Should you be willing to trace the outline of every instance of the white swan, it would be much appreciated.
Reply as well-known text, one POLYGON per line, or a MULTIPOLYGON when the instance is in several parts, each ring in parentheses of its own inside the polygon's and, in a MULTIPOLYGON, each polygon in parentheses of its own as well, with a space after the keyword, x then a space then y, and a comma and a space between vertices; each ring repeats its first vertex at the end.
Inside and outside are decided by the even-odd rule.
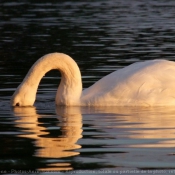
POLYGON ((52 69, 58 69, 61 73, 61 81, 57 91, 56 98, 55 100, 57 105, 74 106, 171 106, 175 106, 175 63, 171 61, 161 60, 156 60, 140 62, 132 64, 124 68, 114 72, 104 77, 98 81, 90 87, 82 91, 82 84, 80 71, 77 65, 74 60, 67 55, 60 53, 52 53, 44 56, 39 59, 31 68, 26 76, 23 81, 16 90, 12 97, 11 102, 11 106, 33 106, 36 96, 36 92, 41 79, 46 73, 52 69))

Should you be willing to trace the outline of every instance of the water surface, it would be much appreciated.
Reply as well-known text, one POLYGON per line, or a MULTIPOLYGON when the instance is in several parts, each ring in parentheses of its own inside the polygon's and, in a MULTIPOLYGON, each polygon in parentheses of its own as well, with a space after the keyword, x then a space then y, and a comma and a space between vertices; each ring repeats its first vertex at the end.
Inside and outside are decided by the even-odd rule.
MULTIPOLYGON (((174 42, 175 38, 175 2, 171 0, 150 0, 146 1, 134 0, 125 0, 77 1, 34 1, 26 0, 22 2, 11 0, 0 1, 0 41, 0 143, 0 170, 9 172, 20 170, 35 170, 44 171, 53 170, 57 171, 76 170, 78 175, 78 170, 95 170, 97 174, 105 174, 101 171, 116 171, 131 170, 144 171, 148 174, 154 174, 150 170, 163 170, 162 174, 170 174, 169 170, 175 169, 174 161, 175 157, 174 108, 68 108, 55 107, 54 98, 60 79, 60 73, 53 71, 47 73, 40 83, 35 106, 28 108, 11 108, 9 102, 11 96, 31 66, 39 57, 51 52, 63 52, 73 57, 79 66, 82 74, 83 88, 88 87, 102 77, 134 62, 153 59, 163 59, 174 60, 175 46, 174 42)), ((124 174, 135 174, 131 171, 124 174)))

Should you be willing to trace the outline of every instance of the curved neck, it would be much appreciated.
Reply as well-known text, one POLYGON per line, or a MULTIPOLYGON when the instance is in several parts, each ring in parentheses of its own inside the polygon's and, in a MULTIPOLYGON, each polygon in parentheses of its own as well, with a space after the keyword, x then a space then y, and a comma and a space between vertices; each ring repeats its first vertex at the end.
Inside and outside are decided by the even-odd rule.
POLYGON ((59 105, 64 105, 68 106, 73 105, 77 105, 81 102, 79 102, 82 91, 82 87, 81 74, 79 69, 77 65, 73 59, 67 55, 60 53, 51 53, 53 54, 48 54, 40 58, 31 68, 22 83, 32 88, 32 92, 35 93, 35 97, 36 96, 36 92, 41 79, 47 72, 53 69, 58 69, 61 73, 61 81, 57 91, 56 98, 56 104, 59 105))

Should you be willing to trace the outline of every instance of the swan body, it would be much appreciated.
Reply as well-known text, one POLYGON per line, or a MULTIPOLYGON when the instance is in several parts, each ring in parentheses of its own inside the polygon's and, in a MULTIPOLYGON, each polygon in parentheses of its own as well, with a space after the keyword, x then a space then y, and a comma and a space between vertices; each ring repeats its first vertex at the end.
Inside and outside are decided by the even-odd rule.
POLYGON ((171 61, 163 60, 153 60, 135 63, 114 72, 104 77, 98 81, 90 87, 82 91, 82 87, 81 74, 79 69, 77 65, 73 59, 67 55, 62 53, 52 53, 44 56, 39 59, 31 68, 21 84, 18 87, 12 97, 11 102, 11 106, 33 106, 36 96, 36 92, 41 79, 46 73, 52 69, 58 69, 61 73, 61 81, 57 91, 55 100, 57 105, 72 106, 175 106, 175 63, 171 61))

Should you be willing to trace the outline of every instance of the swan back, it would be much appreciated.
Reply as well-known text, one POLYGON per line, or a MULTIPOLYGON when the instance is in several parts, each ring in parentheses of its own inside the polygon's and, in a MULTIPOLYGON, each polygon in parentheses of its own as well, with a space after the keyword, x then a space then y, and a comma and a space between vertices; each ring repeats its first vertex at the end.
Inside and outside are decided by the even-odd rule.
POLYGON ((104 77, 97 82, 89 88, 83 91, 82 101, 84 105, 93 106, 162 106, 175 105, 175 63, 171 61, 163 60, 150 60, 152 61, 147 61, 135 63, 128 66, 124 68, 114 72, 104 77))

